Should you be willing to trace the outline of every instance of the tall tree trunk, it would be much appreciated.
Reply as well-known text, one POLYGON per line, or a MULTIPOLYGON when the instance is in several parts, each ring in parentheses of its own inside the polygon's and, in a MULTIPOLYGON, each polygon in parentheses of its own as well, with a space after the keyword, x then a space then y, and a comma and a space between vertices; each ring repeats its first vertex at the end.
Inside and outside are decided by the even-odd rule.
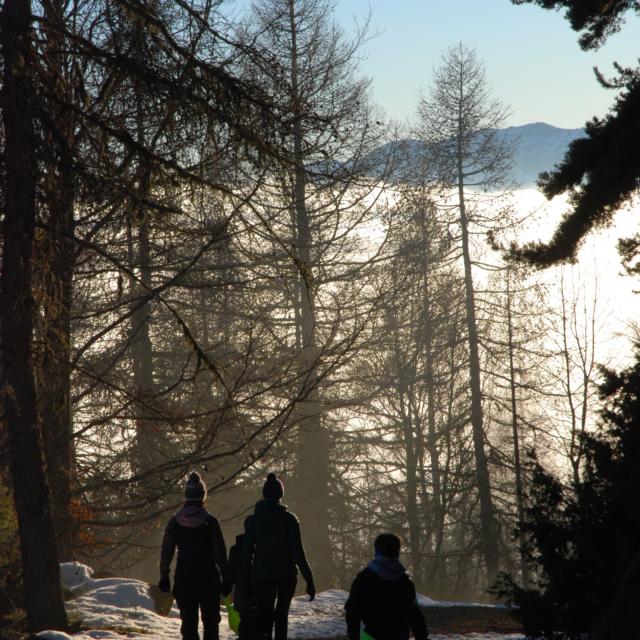
POLYGON ((472 275, 472 264, 470 254, 468 221, 465 206, 464 183, 461 142, 459 140, 458 155, 458 184, 459 208, 464 268, 465 300, 467 330, 469 353, 469 364, 471 395, 471 416, 476 472, 476 479, 480 505, 482 547, 489 585, 493 582, 499 569, 499 551, 487 456, 485 449, 485 436, 483 420, 479 351, 479 343, 477 330, 475 292, 472 275))
MULTIPOLYGON (((142 476, 137 485, 139 498, 144 502, 143 511, 152 512, 158 507, 158 484, 154 471, 162 461, 161 451, 162 447, 161 435, 158 429, 158 417, 154 409, 155 397, 154 356, 150 330, 151 306, 149 294, 153 285, 152 280, 150 233, 150 221, 146 203, 150 196, 151 188, 150 168, 143 158, 139 158, 136 179, 135 201, 133 202, 127 229, 129 269, 131 273, 128 284, 132 311, 130 332, 133 393, 135 397, 135 437, 132 464, 135 473, 142 476)), ((157 549, 160 545, 161 533, 158 521, 149 521, 137 533, 138 561, 134 570, 135 575, 146 580, 155 580, 157 572, 157 549)), ((147 147, 146 118, 142 90, 137 84, 134 88, 136 115, 136 142, 142 148, 147 147)), ((144 55, 143 26, 138 25, 135 46, 140 57, 144 55)))
POLYGON ((431 504, 432 518, 431 534, 434 541, 434 557, 430 563, 429 576, 429 584, 433 585, 437 579, 440 568, 439 554, 442 544, 444 529, 444 510, 442 500, 442 488, 440 464, 436 426, 436 393, 434 371, 433 365, 435 356, 433 345, 434 336, 433 327, 433 318, 431 312, 431 300, 429 262, 431 251, 431 238, 426 226, 424 214, 421 218, 421 227, 423 247, 423 296, 425 327, 425 352, 426 358, 425 381, 427 393, 427 447, 431 464, 432 496, 431 504))
MULTIPOLYGON (((131 276, 129 282, 132 309, 131 324, 131 350, 134 393, 136 397, 136 431, 134 467, 139 474, 149 474, 161 461, 161 443, 157 425, 157 417, 153 409, 155 392, 153 347, 150 330, 151 306, 149 296, 152 286, 152 273, 150 235, 150 221, 146 203, 151 195, 151 169, 141 156, 136 177, 136 200, 133 204, 128 230, 128 247, 131 272, 137 274, 138 282, 131 276)), ((136 109, 136 141, 140 148, 147 148, 146 114, 142 90, 137 83, 134 89, 136 109)), ((152 477, 146 477, 138 486, 143 496, 149 500, 149 509, 154 508, 157 485, 152 477)), ((144 56, 144 33, 142 25, 137 25, 135 46, 139 56, 144 56)))
POLYGON ((421 530, 418 509, 418 495, 417 444, 422 435, 417 429, 411 414, 410 401, 408 397, 410 392, 408 386, 411 382, 407 380, 406 365, 406 359, 401 351, 398 338, 398 325, 396 316, 393 310, 389 325, 394 337, 394 356, 400 407, 405 454, 406 490, 405 503, 406 515, 409 532, 409 549, 411 560, 411 569, 416 584, 421 585, 422 575, 421 530))
POLYGON ((8 429, 15 502, 18 517, 27 618, 30 630, 36 631, 48 628, 65 629, 67 622, 61 591, 50 495, 45 472, 41 435, 36 414, 37 402, 32 357, 32 335, 35 307, 32 291, 32 256, 36 216, 37 145, 33 102, 35 98, 29 75, 36 63, 34 59, 31 5, 27 0, 5 0, 0 16, 0 36, 4 60, 3 95, 3 121, 5 138, 4 237, 0 300, 1 336, 5 368, 2 389, 5 422, 8 429))
MULTIPOLYGON (((510 281, 510 269, 507 268, 506 294, 508 342, 511 411, 514 458, 514 467, 516 490, 516 504, 519 523, 524 522, 525 515, 524 494, 520 453, 520 444, 518 416, 514 358, 512 303, 510 281)), ((529 584, 529 574, 524 545, 527 538, 522 531, 519 535, 520 551, 520 564, 523 584, 526 588, 529 584)))
POLYGON ((131 351, 134 392, 136 396, 136 444, 134 465, 137 472, 143 474, 152 469, 159 456, 157 438, 153 417, 150 413, 150 406, 153 401, 155 386, 153 374, 153 349, 149 329, 149 320, 151 312, 150 303, 145 299, 151 286, 151 276, 149 248, 149 235, 148 222, 143 220, 138 222, 137 227, 130 230, 129 257, 132 265, 138 265, 140 285, 131 278, 129 284, 132 296, 131 351), (137 232, 134 240, 133 231, 137 232))
POLYGON ((298 266, 300 287, 300 317, 303 348, 301 362, 306 380, 305 387, 306 399, 299 405, 299 444, 296 474, 297 482, 296 493, 300 498, 297 508, 301 521, 306 544, 319 588, 329 586, 332 574, 332 561, 329 531, 330 438, 322 419, 321 399, 318 388, 315 306, 315 295, 312 264, 310 252, 311 236, 306 201, 306 180, 301 123, 302 108, 298 84, 297 53, 297 29, 295 7, 295 0, 289 0, 289 9, 291 36, 291 93, 294 118, 293 130, 294 158, 294 191, 298 266))
MULTIPOLYGON (((153 349, 149 328, 151 306, 146 297, 152 284, 151 277, 148 220, 137 218, 134 226, 128 225, 128 246, 130 266, 132 271, 137 267, 139 283, 130 276, 129 283, 132 310, 130 335, 133 393, 135 397, 135 439, 131 462, 135 474, 142 476, 137 485, 139 499, 144 502, 143 510, 147 512, 155 510, 158 504, 158 485, 152 471, 161 463, 161 442, 157 425, 158 421, 154 411, 155 391, 153 349)), ((157 567, 156 547, 160 545, 161 534, 158 522, 148 522, 137 534, 136 542, 139 561, 133 571, 137 577, 150 581, 156 579, 157 567)), ((145 212, 139 212, 142 217, 145 212)))
POLYGON ((72 426, 70 402, 71 376, 71 314, 72 282, 74 270, 74 219, 75 185, 72 153, 73 137, 73 116, 64 106, 70 90, 64 56, 63 29, 64 9, 60 1, 45 3, 45 18, 48 25, 46 53, 48 86, 51 99, 55 131, 49 131, 48 142, 55 167, 49 166, 45 184, 47 234, 38 245, 44 276, 40 286, 43 353, 37 373, 40 417, 49 484, 52 492, 54 520, 60 562, 72 560, 75 528, 71 507, 72 453, 72 426))
POLYGON ((71 508, 72 470, 72 424, 70 403, 71 349, 71 339, 70 312, 74 256, 73 242, 69 235, 73 233, 73 197, 64 184, 60 184, 59 205, 50 209, 50 230, 43 242, 47 253, 49 274, 45 280, 42 303, 43 353, 38 372, 38 394, 40 419, 48 478, 52 493, 54 520, 60 561, 71 561, 73 554, 73 542, 75 535, 75 526, 71 508))
POLYGON ((406 514, 409 532, 409 542, 412 574, 416 585, 422 585, 422 575, 421 530, 418 509, 418 489, 417 460, 414 443, 414 437, 409 416, 404 416, 403 423, 405 434, 406 478, 406 514))

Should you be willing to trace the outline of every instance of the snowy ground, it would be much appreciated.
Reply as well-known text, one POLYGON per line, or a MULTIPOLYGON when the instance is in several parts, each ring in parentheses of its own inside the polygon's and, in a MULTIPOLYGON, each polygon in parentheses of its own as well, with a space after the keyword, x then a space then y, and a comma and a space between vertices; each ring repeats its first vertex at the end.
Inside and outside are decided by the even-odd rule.
MULTIPOLYGON (((174 605, 168 617, 157 614, 146 583, 126 578, 92 579, 92 569, 79 563, 66 563, 61 566, 63 582, 75 595, 67 604, 70 617, 80 619, 85 630, 72 636, 60 632, 44 631, 37 635, 44 640, 84 640, 95 639, 114 640, 135 639, 174 640, 180 637, 178 612, 174 605)), ((295 598, 292 604, 290 616, 289 637, 295 639, 327 639, 346 636, 343 608, 347 593, 336 589, 319 593, 314 602, 309 603, 306 597, 295 598)), ((431 635, 432 640, 525 640, 521 634, 473 634, 431 635)), ((223 610, 220 630, 221 640, 230 640, 236 637, 229 629, 226 619, 226 614, 223 610)), ((462 603, 437 602, 420 595, 422 605, 431 606, 449 606, 462 603)))

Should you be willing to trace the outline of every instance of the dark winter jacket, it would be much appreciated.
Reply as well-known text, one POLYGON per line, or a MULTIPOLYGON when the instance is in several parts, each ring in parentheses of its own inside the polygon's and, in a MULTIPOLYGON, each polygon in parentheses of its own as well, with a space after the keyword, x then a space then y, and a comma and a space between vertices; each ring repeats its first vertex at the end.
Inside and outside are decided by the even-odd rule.
POLYGON ((217 519, 208 513, 200 503, 187 503, 169 520, 164 533, 161 550, 160 569, 161 578, 168 578, 171 564, 176 546, 178 551, 174 579, 174 583, 221 584, 221 580, 228 584, 228 566, 225 542, 217 519))
POLYGON ((256 504, 254 514, 248 518, 243 546, 243 576, 252 576, 255 580, 283 578, 297 575, 297 566, 308 585, 313 583, 312 573, 306 558, 301 538, 300 527, 297 518, 275 499, 264 499, 256 504))
POLYGON ((350 640, 358 640, 360 636, 360 622, 364 623, 365 631, 376 640, 407 640, 412 631, 416 640, 426 640, 428 636, 427 627, 422 613, 417 604, 415 586, 399 561, 379 555, 375 560, 356 577, 351 587, 350 594, 345 606, 348 636, 350 640))
POLYGON ((249 616, 252 605, 252 592, 247 580, 243 580, 242 569, 242 550, 245 534, 236 536, 236 543, 229 549, 229 576, 230 582, 233 586, 233 600, 235 608, 243 617, 249 616))

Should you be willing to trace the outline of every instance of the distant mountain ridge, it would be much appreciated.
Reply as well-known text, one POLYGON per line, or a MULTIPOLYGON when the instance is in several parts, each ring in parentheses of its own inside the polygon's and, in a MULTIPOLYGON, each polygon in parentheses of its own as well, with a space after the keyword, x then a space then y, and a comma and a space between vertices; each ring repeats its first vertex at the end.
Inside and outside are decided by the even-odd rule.
MULTIPOLYGON (((539 172, 550 170, 563 159, 569 145, 572 141, 585 135, 584 129, 564 129, 540 122, 517 126, 512 126, 499 130, 506 140, 514 144, 514 163, 509 177, 520 187, 529 187, 535 185, 539 172)), ((405 139, 383 145, 371 154, 370 159, 380 158, 381 163, 391 148, 395 151, 400 167, 400 175, 410 175, 412 165, 419 162, 428 148, 424 142, 414 139, 405 139)))
POLYGON ((552 126, 541 122, 518 126, 501 129, 506 138, 515 142, 514 164, 511 177, 522 186, 530 186, 535 184, 539 173, 553 169, 554 166, 562 161, 570 143, 577 138, 584 137, 585 133, 584 129, 565 129, 552 126))

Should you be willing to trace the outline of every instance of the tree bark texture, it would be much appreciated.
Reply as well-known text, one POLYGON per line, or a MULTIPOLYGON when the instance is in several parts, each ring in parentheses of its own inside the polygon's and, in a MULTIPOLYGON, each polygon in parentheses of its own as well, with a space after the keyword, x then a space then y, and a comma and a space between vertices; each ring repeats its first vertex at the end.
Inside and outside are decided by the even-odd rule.
POLYGON ((37 372, 38 386, 39 413, 48 478, 52 494, 54 521, 60 561, 71 561, 73 554, 73 542, 76 531, 71 506, 72 470, 72 425, 70 401, 71 375, 71 338, 70 315, 73 269, 73 243, 70 236, 73 232, 73 199, 68 203, 63 183, 58 207, 53 207, 50 212, 50 231, 42 242, 47 255, 48 274, 43 285, 42 300, 42 354, 37 372))
POLYGON ((71 509, 73 448, 70 399, 71 381, 71 313, 72 285, 74 270, 74 220, 75 186, 73 157, 74 117, 66 106, 71 90, 63 37, 64 7, 61 1, 44 2, 45 16, 48 26, 46 37, 47 88, 49 93, 49 109, 52 114, 51 123, 46 133, 49 159, 44 188, 46 203, 45 221, 47 230, 38 244, 39 262, 42 273, 38 294, 42 310, 41 323, 42 354, 37 372, 40 419, 48 478, 52 495, 55 528, 60 561, 72 561, 76 526, 71 509))
POLYGON ((8 430, 14 491, 20 538, 23 575, 28 626, 32 631, 67 628, 67 620, 62 598, 49 486, 46 478, 41 435, 36 412, 37 403, 32 354, 32 335, 35 307, 32 289, 32 258, 36 216, 36 187, 38 178, 36 129, 34 111, 35 93, 29 78, 35 64, 30 2, 26 0, 5 0, 0 17, 0 28, 4 61, 3 118, 5 137, 5 208, 3 262, 0 298, 1 336, 5 368, 2 389, 5 422, 8 430))

